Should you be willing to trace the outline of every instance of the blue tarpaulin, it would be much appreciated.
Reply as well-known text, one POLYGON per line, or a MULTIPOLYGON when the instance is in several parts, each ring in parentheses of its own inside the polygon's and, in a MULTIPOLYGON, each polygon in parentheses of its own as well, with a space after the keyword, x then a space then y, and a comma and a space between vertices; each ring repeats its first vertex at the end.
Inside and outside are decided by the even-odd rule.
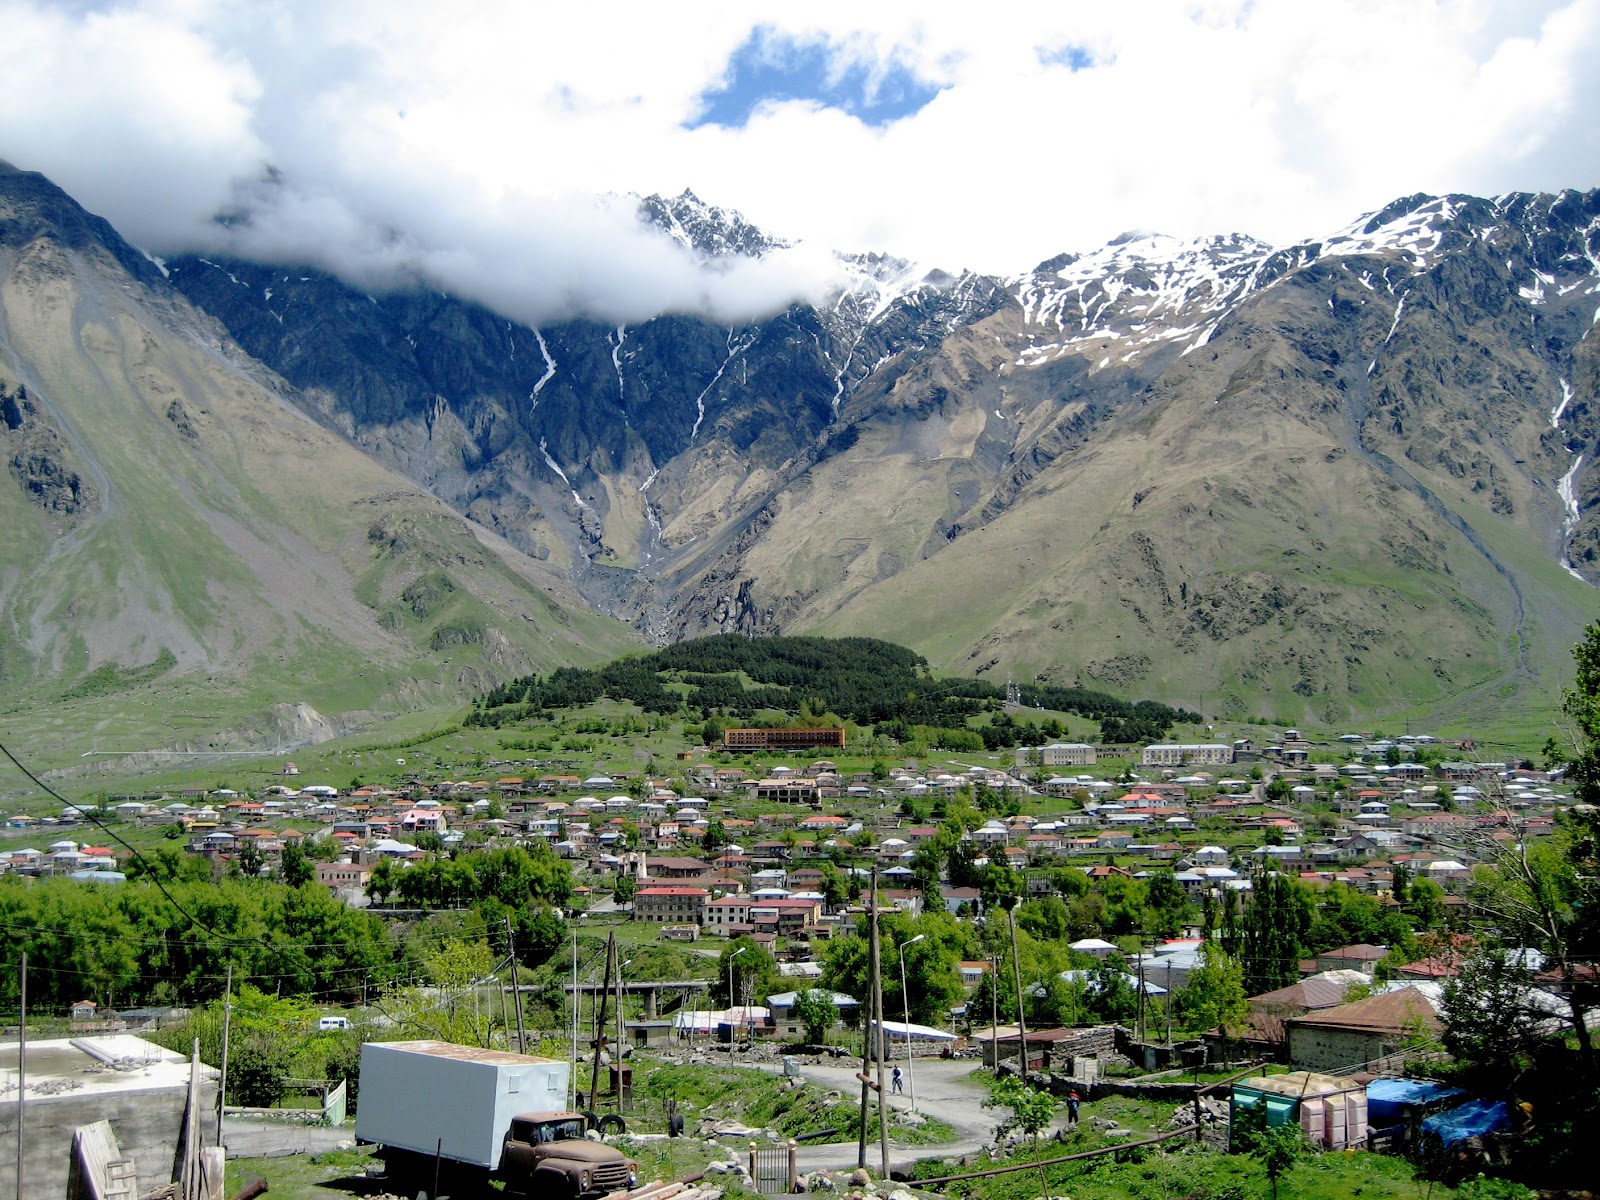
POLYGON ((1448 1111, 1427 1118, 1421 1123, 1424 1136, 1432 1135, 1447 1147, 1474 1137, 1503 1130, 1509 1126, 1509 1110, 1506 1101, 1475 1100, 1448 1111))
POLYGON ((1395 1123, 1402 1119, 1407 1108, 1430 1104, 1463 1094, 1461 1090, 1432 1081, 1399 1079, 1376 1079, 1367 1085, 1368 1116, 1370 1125, 1383 1126, 1395 1123))

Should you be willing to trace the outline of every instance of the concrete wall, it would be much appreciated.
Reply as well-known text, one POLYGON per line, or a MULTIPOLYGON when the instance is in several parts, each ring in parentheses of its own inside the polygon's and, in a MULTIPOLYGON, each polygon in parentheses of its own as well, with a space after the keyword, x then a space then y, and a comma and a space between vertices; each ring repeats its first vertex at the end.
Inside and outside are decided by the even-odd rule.
MULTIPOLYGON (((138 1195, 171 1181, 178 1161, 180 1136, 188 1088, 162 1087, 83 1095, 28 1096, 24 1110, 24 1192, 28 1197, 65 1197, 75 1127, 103 1119, 110 1122, 123 1155, 134 1159, 138 1174, 138 1195)), ((16 1195, 15 1148, 17 1109, 14 1094, 0 1103, 0 1195, 16 1195)), ((215 1145, 217 1088, 213 1081, 201 1084, 202 1138, 206 1145, 215 1145)))

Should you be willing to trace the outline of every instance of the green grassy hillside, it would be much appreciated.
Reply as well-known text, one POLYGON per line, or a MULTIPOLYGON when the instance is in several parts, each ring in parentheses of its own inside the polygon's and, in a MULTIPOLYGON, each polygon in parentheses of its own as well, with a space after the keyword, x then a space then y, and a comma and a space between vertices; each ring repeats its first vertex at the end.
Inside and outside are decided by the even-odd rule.
POLYGON ((379 720, 384 714, 458 704, 476 689, 530 670, 597 661, 637 643, 627 628, 588 609, 561 579, 312 423, 285 400, 285 387, 233 348, 213 325, 155 285, 137 281, 102 244, 69 247, 47 229, 21 240, 28 200, 0 199, 0 391, 10 399, 0 441, 0 632, 0 735, 43 765, 58 764, 87 750, 289 745, 379 720))

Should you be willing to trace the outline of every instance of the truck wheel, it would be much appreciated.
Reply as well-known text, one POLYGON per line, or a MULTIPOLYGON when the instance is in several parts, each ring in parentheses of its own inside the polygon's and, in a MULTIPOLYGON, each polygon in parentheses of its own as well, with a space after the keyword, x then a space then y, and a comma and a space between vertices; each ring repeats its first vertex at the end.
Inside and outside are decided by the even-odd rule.
POLYGON ((597 1125, 598 1130, 603 1137, 625 1134, 627 1129, 624 1119, 618 1114, 610 1113, 599 1118, 597 1125))
POLYGON ((579 1112, 586 1122, 586 1129, 593 1129, 597 1128, 599 1119, 593 1111, 583 1110, 579 1112))

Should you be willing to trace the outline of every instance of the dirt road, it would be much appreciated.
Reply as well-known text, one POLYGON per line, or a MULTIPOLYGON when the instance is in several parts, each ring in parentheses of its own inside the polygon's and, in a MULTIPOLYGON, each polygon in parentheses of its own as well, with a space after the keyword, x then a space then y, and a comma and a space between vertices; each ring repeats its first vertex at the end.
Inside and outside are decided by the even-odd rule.
MULTIPOLYGON (((973 1153, 992 1141, 993 1130, 1006 1111, 981 1108, 988 1091, 971 1077, 978 1066, 977 1061, 928 1059, 915 1063, 913 1071, 917 1111, 950 1125, 956 1132, 956 1141, 937 1145, 908 1145, 890 1142, 889 1160, 892 1165, 926 1157, 946 1158, 973 1153)), ((850 1142, 801 1145, 797 1163, 801 1171, 852 1169, 857 1165, 858 1143, 850 1142)), ((859 1096, 859 1061, 846 1065, 806 1063, 800 1073, 812 1082, 844 1092, 849 1097, 859 1096)), ((878 1142, 868 1145, 867 1166, 876 1173, 880 1170, 881 1154, 878 1142)), ((889 1105, 906 1111, 912 1107, 909 1092, 888 1098, 889 1105)))

